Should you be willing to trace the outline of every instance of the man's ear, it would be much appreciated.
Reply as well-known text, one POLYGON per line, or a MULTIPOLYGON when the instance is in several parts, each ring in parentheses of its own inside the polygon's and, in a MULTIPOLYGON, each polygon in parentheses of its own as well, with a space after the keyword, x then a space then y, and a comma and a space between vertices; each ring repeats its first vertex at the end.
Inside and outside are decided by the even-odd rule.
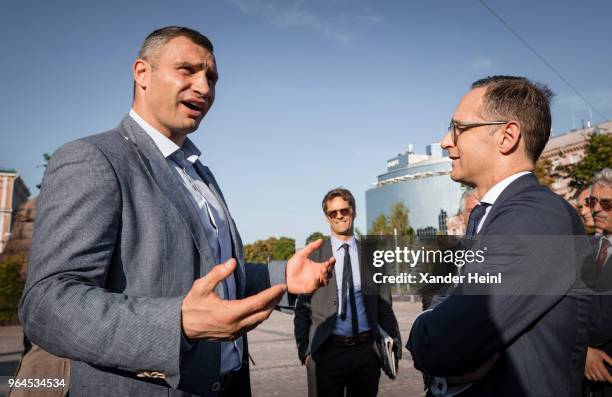
POLYGON ((501 153, 505 155, 509 154, 515 151, 519 146, 521 139, 521 128, 517 121, 509 121, 503 128, 503 133, 502 138, 498 146, 501 153))
POLYGON ((133 65, 133 75, 137 90, 140 88, 145 90, 148 85, 149 80, 151 72, 151 65, 146 61, 142 59, 137 59, 133 65))

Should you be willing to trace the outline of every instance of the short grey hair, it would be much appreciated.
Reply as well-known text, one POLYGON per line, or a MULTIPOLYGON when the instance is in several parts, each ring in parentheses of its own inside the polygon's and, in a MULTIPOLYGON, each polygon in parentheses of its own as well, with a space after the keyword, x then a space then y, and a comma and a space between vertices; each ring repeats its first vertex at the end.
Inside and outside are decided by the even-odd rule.
POLYGON ((205 36, 196 30, 180 26, 166 26, 150 33, 146 38, 142 45, 138 54, 138 59, 142 59, 151 63, 154 55, 160 48, 171 40, 177 37, 185 37, 189 39, 194 43, 204 48, 213 53, 214 49, 211 41, 205 36))
POLYGON ((468 187, 463 193, 460 199, 460 207, 459 212, 460 214, 465 213, 466 209, 466 201, 470 196, 474 196, 478 199, 476 190, 472 187, 468 187))
POLYGON ((591 190, 593 186, 597 184, 601 186, 612 187, 612 169, 610 168, 605 168, 596 174, 592 182, 591 188, 591 190))

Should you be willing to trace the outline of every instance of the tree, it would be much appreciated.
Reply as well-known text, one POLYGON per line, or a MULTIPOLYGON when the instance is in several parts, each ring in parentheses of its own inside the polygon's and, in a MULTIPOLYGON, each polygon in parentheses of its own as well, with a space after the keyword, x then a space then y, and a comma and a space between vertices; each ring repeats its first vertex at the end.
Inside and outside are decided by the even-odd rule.
POLYGON ((539 183, 544 186, 551 186, 555 179, 552 176, 553 171, 553 167, 552 163, 550 159, 539 159, 536 163, 534 173, 538 179, 539 183))
POLYGON ((381 214, 373 221, 372 226, 368 234, 373 235, 388 235, 392 234, 392 230, 390 234, 390 229, 388 217, 384 214, 381 214))
POLYGON ((576 191, 591 184, 592 179, 596 173, 607 167, 612 167, 612 135, 599 133, 599 129, 595 128, 589 138, 585 151, 586 155, 580 162, 562 167, 557 167, 557 170, 562 176, 570 178, 569 187, 576 191))
POLYGON ((396 230, 398 235, 409 235, 414 234, 414 230, 409 226, 409 210, 403 203, 399 202, 393 205, 390 218, 390 226, 393 233, 394 234, 396 230))
POLYGON ((324 234, 321 232, 318 231, 311 233, 307 238, 305 242, 306 245, 310 243, 319 239, 327 240, 330 239, 330 236, 324 234))
POLYGON ((0 325, 13 324, 17 322, 17 310, 20 298, 23 292, 24 282, 20 274, 20 272, 26 260, 23 256, 17 255, 15 256, 9 256, 0 262, 0 325))
POLYGON ((272 259, 279 260, 286 260, 290 259, 295 252, 295 240, 290 238, 282 237, 272 242, 272 259))
POLYGON ((397 202, 392 207, 390 215, 380 214, 373 222, 369 234, 374 235, 394 235, 396 231, 398 235, 402 236, 405 235, 414 235, 414 230, 409 225, 409 211, 403 203, 397 202))
MULTIPOLYGON (((43 155, 44 163, 42 166, 44 168, 46 168, 51 157, 52 156, 48 153, 44 153, 43 155)), ((39 189, 41 188, 42 184, 42 182, 40 183, 35 186, 39 189)), ((37 166, 40 167, 40 166, 41 165, 37 166)))
POLYGON ((244 245, 244 256, 246 261, 252 263, 268 263, 269 260, 285 260, 290 258, 295 252, 295 240, 290 238, 284 237, 278 239, 275 237, 270 237, 265 240, 258 240, 251 244, 244 245))

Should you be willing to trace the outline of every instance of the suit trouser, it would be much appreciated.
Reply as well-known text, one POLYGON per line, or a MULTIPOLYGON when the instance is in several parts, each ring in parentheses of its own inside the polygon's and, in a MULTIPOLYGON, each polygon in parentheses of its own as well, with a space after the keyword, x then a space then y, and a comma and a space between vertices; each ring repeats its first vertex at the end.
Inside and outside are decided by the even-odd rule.
POLYGON ((379 358, 376 352, 373 340, 351 346, 338 343, 328 340, 315 354, 307 366, 309 396, 326 397, 344 397, 345 388, 348 397, 368 397, 377 395, 381 369, 379 358))
POLYGON ((585 383, 584 394, 585 397, 612 397, 612 384, 605 382, 592 382, 585 379, 585 383))

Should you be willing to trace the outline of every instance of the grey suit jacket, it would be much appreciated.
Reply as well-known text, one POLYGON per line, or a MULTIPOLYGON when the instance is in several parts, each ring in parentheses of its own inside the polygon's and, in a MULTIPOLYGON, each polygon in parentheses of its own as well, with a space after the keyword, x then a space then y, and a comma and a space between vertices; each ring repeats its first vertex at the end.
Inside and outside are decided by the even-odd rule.
MULTIPOLYGON (((48 165, 40 193, 27 281, 20 307, 20 317, 26 336, 49 352, 72 360, 70 395, 127 395, 131 396, 182 395, 177 389, 200 395, 214 395, 215 384, 219 379, 220 343, 202 341, 189 343, 182 334, 181 319, 182 300, 196 279, 208 273, 216 264, 197 213, 185 190, 152 140, 131 117, 126 116, 116 129, 66 144, 54 154, 48 165), (160 373, 163 379, 141 378, 143 371, 160 373)), ((222 204, 229 220, 234 256, 239 264, 235 273, 238 299, 284 281, 284 264, 277 261, 273 267, 245 264, 241 239, 217 183, 207 167, 197 162, 195 167, 222 204)), ((246 336, 243 364, 248 367, 246 336)), ((285 296, 283 304, 290 304, 285 296)))
MULTIPOLYGON (((316 354, 323 344, 333 332, 338 313, 336 274, 333 272, 328 284, 320 288, 312 294, 299 296, 296 303, 294 322, 294 331, 300 360, 304 363, 306 356, 311 355, 316 359, 316 354)), ((381 326, 391 337, 395 338, 397 344, 400 348, 398 353, 401 354, 401 338, 398 323, 392 308, 392 302, 391 293, 388 285, 375 284, 364 261, 360 259, 360 268, 362 284, 362 294, 368 322, 372 332, 377 336, 379 331, 377 325, 381 326)), ((312 260, 321 261, 333 255, 330 241, 326 241, 319 250, 312 254, 312 260)), ((360 251, 360 245, 358 241, 358 251, 360 251)))

